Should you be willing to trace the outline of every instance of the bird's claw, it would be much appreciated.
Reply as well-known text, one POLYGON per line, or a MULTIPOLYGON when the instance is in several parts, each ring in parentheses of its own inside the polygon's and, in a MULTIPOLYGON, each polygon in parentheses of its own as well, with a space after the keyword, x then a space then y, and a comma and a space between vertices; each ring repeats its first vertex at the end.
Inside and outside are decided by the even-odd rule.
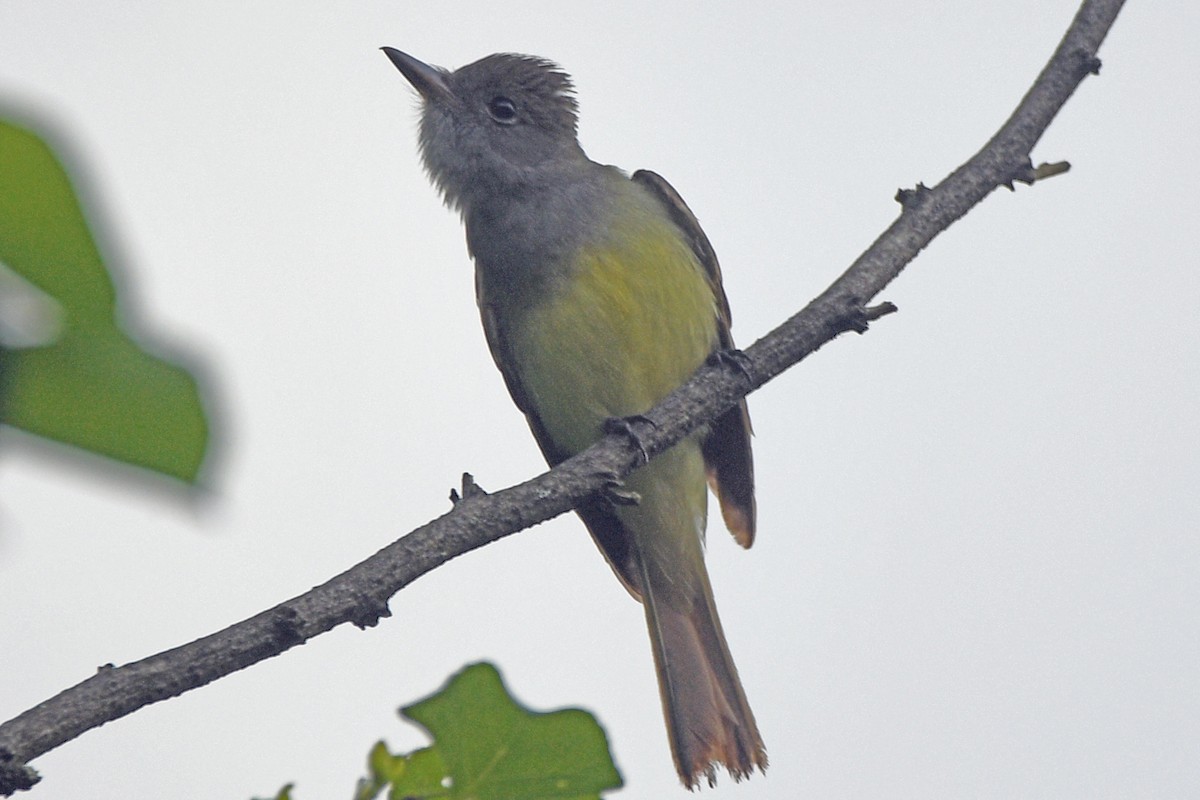
POLYGON ((656 427, 655 423, 649 417, 639 414, 622 417, 610 417, 603 422, 603 429, 606 434, 619 434, 630 440, 637 449, 643 464, 649 462, 649 455, 640 435, 633 426, 640 424, 656 427))
POLYGON ((708 356, 707 363, 716 366, 723 366, 731 368, 738 373, 749 383, 753 384, 753 378, 750 371, 751 367, 751 361, 742 350, 734 348, 716 349, 708 356))
POLYGON ((626 488, 623 481, 614 474, 607 477, 606 482, 601 491, 602 496, 611 504, 615 506, 631 506, 638 505, 641 501, 640 494, 626 488))

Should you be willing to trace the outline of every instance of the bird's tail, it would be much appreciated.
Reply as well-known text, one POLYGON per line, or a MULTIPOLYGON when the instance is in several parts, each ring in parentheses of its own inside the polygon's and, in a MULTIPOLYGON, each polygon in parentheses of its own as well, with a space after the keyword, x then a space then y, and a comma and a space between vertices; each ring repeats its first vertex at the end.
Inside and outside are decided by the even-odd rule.
POLYGON ((694 790, 702 777, 711 785, 715 784, 715 766, 722 765, 736 781, 749 776, 755 768, 766 771, 767 755, 725 639, 702 563, 699 585, 687 607, 680 607, 678 594, 669 590, 655 593, 656 582, 642 563, 642 594, 658 677, 662 703, 676 768, 684 784, 694 790))

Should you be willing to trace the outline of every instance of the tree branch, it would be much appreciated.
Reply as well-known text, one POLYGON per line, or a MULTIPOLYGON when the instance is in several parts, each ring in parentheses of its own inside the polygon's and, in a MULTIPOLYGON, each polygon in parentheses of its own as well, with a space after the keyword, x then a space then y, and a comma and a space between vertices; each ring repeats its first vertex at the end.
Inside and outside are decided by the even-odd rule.
MULTIPOLYGON (((97 674, 0 725, 0 795, 31 787, 38 777, 25 763, 93 728, 155 702, 173 697, 285 651, 345 622, 368 628, 387 615, 389 598, 420 576, 459 555, 572 509, 576 504, 635 469, 644 460, 640 448, 623 435, 610 435, 592 448, 532 480, 491 495, 464 485, 463 496, 448 513, 408 534, 365 561, 304 594, 202 639, 121 667, 102 666, 97 674)), ((1086 0, 1050 60, 1010 118, 980 152, 931 190, 921 185, 896 196, 903 209, 896 221, 822 294, 735 359, 725 359, 705 367, 647 415, 653 422, 639 438, 647 456, 653 457, 843 332, 864 332, 869 322, 896 309, 888 303, 865 308, 931 240, 998 187, 1030 182, 1064 171, 1065 164, 1031 166, 1031 149, 1083 79, 1099 70, 1098 50, 1124 0, 1086 0)))

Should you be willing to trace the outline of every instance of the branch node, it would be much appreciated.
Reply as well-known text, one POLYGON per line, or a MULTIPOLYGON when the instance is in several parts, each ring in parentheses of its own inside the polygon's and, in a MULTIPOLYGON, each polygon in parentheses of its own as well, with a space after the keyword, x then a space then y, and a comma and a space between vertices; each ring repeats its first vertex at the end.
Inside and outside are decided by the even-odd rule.
POLYGON ((272 632, 275 640, 285 649, 289 648, 304 641, 304 637, 300 630, 300 626, 298 614, 294 609, 285 606, 277 609, 271 621, 272 632))
POLYGON ((35 770, 16 758, 12 753, 0 747, 0 796, 6 797, 18 791, 26 791, 30 789, 41 780, 41 776, 35 770))
POLYGON ((862 299, 854 296, 846 296, 834 302, 839 309, 836 314, 835 323, 839 332, 853 332, 861 334, 867 332, 869 323, 889 314, 897 312, 898 308, 892 303, 886 301, 870 307, 865 306, 862 299))
POLYGON ((360 629, 365 629, 377 625, 380 619, 390 617, 391 613, 386 600, 381 600, 371 595, 363 593, 358 595, 357 604, 350 618, 350 622, 360 629))
POLYGON ((1100 74, 1102 63, 1101 59, 1093 53, 1083 49, 1076 50, 1076 56, 1080 59, 1082 67, 1085 73, 1098 76, 1100 74))
POLYGON ((1015 182, 1031 185, 1036 179, 1036 173, 1029 157, 1027 155, 1018 166, 1014 168, 1008 177, 1002 184, 1011 191, 1015 191, 1015 182))
POLYGON ((876 305, 864 308, 863 313, 864 318, 869 322, 874 321, 884 316, 898 312, 898 307, 889 301, 886 301, 876 305))
POLYGON ((463 472, 461 479, 461 495, 459 490, 453 488, 450 490, 449 497, 452 505, 458 505, 462 500, 480 496, 486 496, 488 493, 476 483, 472 475, 467 472, 463 472))
POLYGON ((1027 158, 1021 165, 1014 170, 1009 181, 1003 183, 1010 191, 1014 190, 1013 182, 1019 182, 1027 185, 1031 185, 1038 181, 1069 171, 1070 167, 1069 162, 1064 161, 1049 163, 1044 162, 1036 167, 1032 166, 1032 161, 1027 158))
POLYGON ((922 183, 919 182, 914 189, 899 189, 896 194, 894 199, 901 204, 902 208, 906 211, 912 210, 920 206, 932 191, 922 183))
POLYGON ((1043 180, 1069 171, 1071 167, 1070 163, 1066 161, 1049 163, 1045 162, 1038 165, 1034 170, 1035 180, 1043 180))

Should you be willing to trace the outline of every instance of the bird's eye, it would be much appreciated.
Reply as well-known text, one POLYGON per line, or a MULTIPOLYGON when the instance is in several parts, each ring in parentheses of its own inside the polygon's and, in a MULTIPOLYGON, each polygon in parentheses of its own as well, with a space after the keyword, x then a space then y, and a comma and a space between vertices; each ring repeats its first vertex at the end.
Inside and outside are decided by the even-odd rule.
POLYGON ((509 98, 502 96, 498 96, 493 98, 488 102, 487 107, 488 112, 492 119, 499 123, 508 125, 513 124, 517 121, 517 110, 515 104, 509 98))

